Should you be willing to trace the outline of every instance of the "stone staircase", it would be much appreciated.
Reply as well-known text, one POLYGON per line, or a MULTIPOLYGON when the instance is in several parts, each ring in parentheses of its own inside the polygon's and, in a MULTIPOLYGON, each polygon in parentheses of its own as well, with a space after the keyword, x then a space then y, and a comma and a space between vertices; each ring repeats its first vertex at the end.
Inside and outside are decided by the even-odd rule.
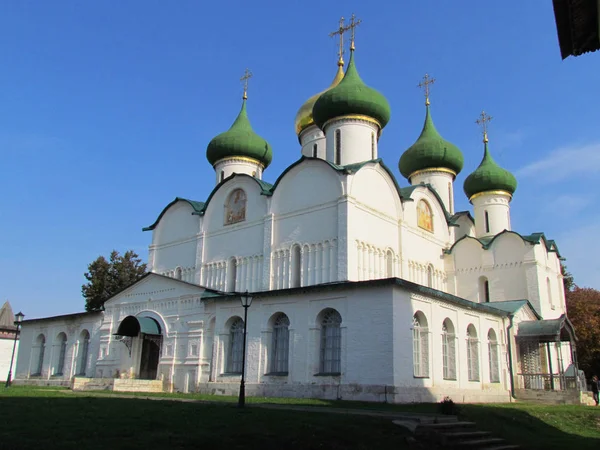
POLYGON ((484 450, 508 450, 519 449, 519 446, 509 444, 503 439, 493 437, 488 431, 477 431, 475 422, 467 422, 455 421, 455 422, 419 424, 416 428, 414 434, 414 441, 411 446, 416 449, 461 449, 484 450))

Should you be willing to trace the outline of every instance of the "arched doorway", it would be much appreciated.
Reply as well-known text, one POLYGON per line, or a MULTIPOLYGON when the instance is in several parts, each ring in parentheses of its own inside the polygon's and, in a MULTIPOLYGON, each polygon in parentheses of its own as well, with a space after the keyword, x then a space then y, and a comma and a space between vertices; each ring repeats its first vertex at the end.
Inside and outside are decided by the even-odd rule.
POLYGON ((126 316, 119 325, 116 335, 121 338, 123 342, 128 348, 131 356, 132 349, 134 345, 134 341, 137 339, 141 348, 141 352, 135 352, 135 354, 140 354, 139 365, 139 374, 138 378, 153 380, 157 378, 158 365, 160 360, 162 345, 162 337, 160 324, 155 319, 148 317, 144 317, 126 316))

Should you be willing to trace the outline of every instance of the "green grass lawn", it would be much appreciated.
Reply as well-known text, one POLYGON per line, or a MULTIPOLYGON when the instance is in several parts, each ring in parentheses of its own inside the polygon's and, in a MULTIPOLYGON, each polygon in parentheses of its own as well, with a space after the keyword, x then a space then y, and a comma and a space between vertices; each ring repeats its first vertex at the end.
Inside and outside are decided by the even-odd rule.
MULTIPOLYGON (((436 413, 436 404, 392 405, 388 404, 302 399, 247 398, 249 408, 240 410, 234 406, 238 398, 192 394, 157 394, 137 393, 136 397, 166 397, 202 400, 215 403, 196 403, 172 401, 150 401, 143 398, 119 398, 106 391, 99 393, 77 393, 57 388, 14 387, 0 390, 2 417, 0 429, 0 449, 97 449, 104 448, 121 449, 202 448, 325 449, 405 449, 406 432, 386 418, 318 413, 323 407, 421 413, 436 413), (315 412, 252 408, 252 404, 274 404, 294 406, 315 406, 315 412)), ((461 418, 476 422, 479 430, 487 430, 527 449, 600 449, 600 408, 580 406, 549 406, 525 404, 501 405, 459 405, 461 418)))

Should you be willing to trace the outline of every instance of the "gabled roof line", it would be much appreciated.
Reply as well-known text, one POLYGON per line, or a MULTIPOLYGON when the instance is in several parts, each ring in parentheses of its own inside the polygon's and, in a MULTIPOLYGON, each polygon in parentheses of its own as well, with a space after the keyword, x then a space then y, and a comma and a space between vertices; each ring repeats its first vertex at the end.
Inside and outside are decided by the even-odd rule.
POLYGON ((194 212, 199 211, 204 207, 204 202, 195 201, 179 197, 177 197, 165 207, 163 209, 153 224, 149 226, 142 229, 142 231, 149 231, 154 230, 168 209, 176 203, 180 201, 184 201, 191 205, 194 210, 194 212))

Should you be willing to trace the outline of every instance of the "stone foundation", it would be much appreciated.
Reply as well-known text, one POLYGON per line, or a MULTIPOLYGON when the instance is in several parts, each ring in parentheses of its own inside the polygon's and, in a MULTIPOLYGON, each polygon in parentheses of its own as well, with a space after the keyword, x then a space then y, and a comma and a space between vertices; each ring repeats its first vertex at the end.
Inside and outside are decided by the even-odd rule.
POLYGON ((12 380, 12 384, 16 385, 29 386, 47 386, 66 387, 70 387, 71 383, 70 379, 58 379, 34 378, 28 379, 16 379, 12 380))
POLYGON ((75 377, 71 385, 72 390, 113 390, 114 380, 113 378, 95 378, 75 377))
POLYGON ((129 379, 114 379, 113 391, 118 392, 165 392, 166 390, 163 381, 159 380, 151 380, 129 379))
POLYGON ((560 391, 532 390, 518 389, 515 392, 515 396, 519 401, 523 401, 547 404, 582 404, 582 398, 580 392, 576 390, 560 391))

